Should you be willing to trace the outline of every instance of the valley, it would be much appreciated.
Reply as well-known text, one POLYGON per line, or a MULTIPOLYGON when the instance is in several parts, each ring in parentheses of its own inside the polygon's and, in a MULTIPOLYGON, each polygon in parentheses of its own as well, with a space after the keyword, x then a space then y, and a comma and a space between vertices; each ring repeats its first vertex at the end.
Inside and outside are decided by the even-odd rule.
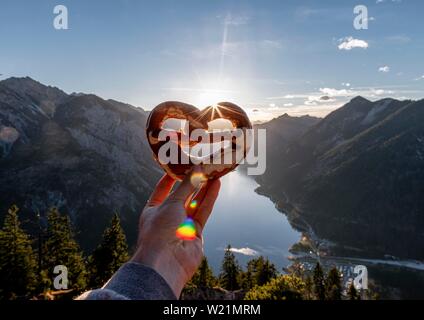
MULTIPOLYGON (((255 127, 267 130, 267 170, 263 175, 252 178, 244 176, 244 168, 225 177, 225 192, 220 196, 210 222, 205 230, 206 252, 216 273, 226 244, 232 243, 241 262, 245 263, 253 255, 266 255, 281 269, 296 263, 312 264, 318 260, 327 265, 365 264, 376 284, 385 289, 381 294, 391 297, 422 297, 419 289, 406 292, 411 283, 422 283, 424 242, 424 201, 422 197, 424 172, 423 160, 424 148, 424 101, 385 99, 373 102, 359 96, 323 119, 308 116, 292 117, 286 114, 255 127), (229 207, 234 209, 231 216, 225 215, 229 207), (234 202, 241 204, 234 208, 234 202)), ((92 94, 68 94, 57 88, 46 86, 30 78, 12 78, 0 82, 0 216, 13 204, 18 204, 26 228, 35 234, 45 221, 44 215, 49 207, 57 207, 61 212, 70 216, 77 232, 76 236, 84 251, 90 252, 113 214, 118 211, 130 246, 134 245, 136 237, 134 226, 148 196, 162 172, 154 161, 145 137, 145 125, 148 113, 140 108, 112 100, 105 100, 92 94)))

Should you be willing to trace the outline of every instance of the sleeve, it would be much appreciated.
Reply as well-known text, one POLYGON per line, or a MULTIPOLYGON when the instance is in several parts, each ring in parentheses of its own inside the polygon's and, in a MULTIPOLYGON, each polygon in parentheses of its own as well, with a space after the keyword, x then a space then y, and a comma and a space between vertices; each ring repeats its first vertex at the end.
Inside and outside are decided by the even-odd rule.
POLYGON ((153 269, 144 265, 132 262, 128 262, 122 266, 102 288, 86 292, 77 298, 77 300, 176 300, 177 298, 165 280, 153 269))

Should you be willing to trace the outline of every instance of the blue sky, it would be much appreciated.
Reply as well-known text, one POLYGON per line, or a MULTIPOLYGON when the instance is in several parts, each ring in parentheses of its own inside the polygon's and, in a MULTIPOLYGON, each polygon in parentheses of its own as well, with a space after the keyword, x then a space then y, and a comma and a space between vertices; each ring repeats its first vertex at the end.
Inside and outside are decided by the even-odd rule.
POLYGON ((424 99, 424 18, 424 2, 419 0, 395 0, 249 1, 213 0, 145 1, 133 0, 97 1, 69 0, 43 1, 1 0, 0 8, 0 80, 12 76, 30 76, 41 82, 59 87, 68 92, 94 93, 105 98, 112 98, 150 109, 164 100, 180 100, 202 106, 224 100, 235 102, 245 108, 254 120, 267 119, 286 112, 293 115, 308 114, 322 116, 359 94, 374 100, 385 97, 424 99), (69 13, 69 30, 57 30, 53 28, 53 8, 59 4, 67 5, 69 13), (353 26, 353 8, 359 4, 367 5, 369 13, 369 30, 355 30, 353 26))

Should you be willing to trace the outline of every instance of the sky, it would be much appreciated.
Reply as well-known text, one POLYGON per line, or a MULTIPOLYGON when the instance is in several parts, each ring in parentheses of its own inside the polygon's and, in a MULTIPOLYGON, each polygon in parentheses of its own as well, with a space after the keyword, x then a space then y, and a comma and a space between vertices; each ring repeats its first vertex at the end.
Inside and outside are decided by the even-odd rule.
POLYGON ((220 101, 231 101, 246 109, 252 120, 267 120, 282 114, 324 116, 359 94, 374 101, 386 97, 402 99, 424 99, 424 18, 424 2, 420 0, 330 0, 326 1, 210 0, 159 0, 151 1, 129 0, 102 1, 94 0, 45 0, 41 1, 21 0, 0 0, 0 80, 13 76, 29 76, 45 84, 56 86, 68 92, 93 93, 107 99, 111 98, 150 110, 163 101, 177 100, 193 104, 201 108, 220 101), (65 5, 68 10, 68 30, 56 30, 53 25, 55 15, 52 11, 56 5, 65 5), (354 29, 354 8, 358 5, 365 5, 368 10, 368 30, 354 29))

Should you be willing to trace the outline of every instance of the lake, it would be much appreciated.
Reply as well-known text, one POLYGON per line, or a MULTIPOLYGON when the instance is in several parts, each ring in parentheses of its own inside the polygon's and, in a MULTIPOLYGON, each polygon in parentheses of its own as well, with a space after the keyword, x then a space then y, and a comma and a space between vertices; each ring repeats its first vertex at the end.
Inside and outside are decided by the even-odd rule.
POLYGON ((235 254, 240 264, 245 268, 247 261, 259 255, 267 257, 277 266, 279 271, 291 263, 288 259, 290 247, 300 239, 301 234, 292 228, 285 215, 277 210, 271 200, 254 192, 258 185, 252 178, 239 171, 235 171, 221 178, 221 190, 213 211, 204 231, 204 243, 205 253, 211 266, 216 274, 218 274, 225 249, 229 243, 236 250, 235 254))
MULTIPOLYGON (((241 266, 245 269, 247 261, 258 255, 266 256, 276 265, 281 273, 281 268, 292 264, 287 258, 290 254, 288 250, 292 245, 300 240, 301 233, 293 229, 284 214, 277 210, 270 199, 255 192, 258 185, 254 180, 241 172, 236 171, 224 176, 221 180, 222 187, 213 211, 204 231, 204 241, 205 253, 215 274, 218 275, 225 248, 229 244, 236 249, 235 255, 241 266)), ((380 297, 386 299, 424 299, 424 264, 414 263, 410 261, 389 261, 342 257, 332 257, 328 262, 321 259, 321 263, 330 265, 349 266, 360 264, 368 267, 368 276, 374 285, 378 284, 380 297)))

